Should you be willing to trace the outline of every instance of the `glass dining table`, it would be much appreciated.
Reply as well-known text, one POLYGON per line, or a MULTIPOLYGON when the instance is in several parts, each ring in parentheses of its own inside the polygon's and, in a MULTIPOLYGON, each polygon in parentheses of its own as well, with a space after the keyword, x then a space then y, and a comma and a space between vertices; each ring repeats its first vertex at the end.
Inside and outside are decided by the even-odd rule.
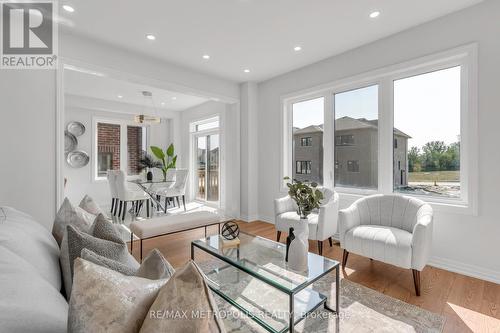
POLYGON ((156 212, 167 212, 167 207, 162 204, 156 192, 159 188, 167 188, 172 186, 175 181, 171 180, 153 180, 135 179, 128 182, 138 185, 151 199, 151 201, 156 212))

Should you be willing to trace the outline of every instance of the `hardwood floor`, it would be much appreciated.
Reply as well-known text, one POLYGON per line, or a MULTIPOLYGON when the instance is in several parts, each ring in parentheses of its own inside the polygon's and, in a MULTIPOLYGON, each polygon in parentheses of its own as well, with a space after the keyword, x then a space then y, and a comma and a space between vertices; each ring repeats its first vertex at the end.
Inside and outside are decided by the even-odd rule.
MULTIPOLYGON (((405 270, 373 260, 350 253, 346 268, 342 270, 343 277, 390 296, 439 314, 447 317, 444 332, 500 332, 500 285, 428 266, 423 271, 421 275, 421 296, 417 298, 415 294, 411 270, 405 270)), ((182 265, 190 258, 190 242, 195 239, 204 237, 204 229, 197 230, 161 237, 144 242, 144 256, 153 248, 158 248, 175 268, 182 265)), ((245 223, 241 221, 240 226, 244 231, 274 240, 276 240, 276 232, 272 224, 261 222, 245 223)), ((323 246, 323 255, 341 262, 342 251, 338 244, 330 247, 327 240, 323 246)), ((310 242, 310 251, 317 253, 317 242, 310 242)), ((137 259, 139 255, 138 242, 134 241, 134 253, 137 259)), ((217 234, 217 227, 210 227, 209 234, 217 234)), ((285 242, 286 234, 282 233, 281 242, 285 242)))

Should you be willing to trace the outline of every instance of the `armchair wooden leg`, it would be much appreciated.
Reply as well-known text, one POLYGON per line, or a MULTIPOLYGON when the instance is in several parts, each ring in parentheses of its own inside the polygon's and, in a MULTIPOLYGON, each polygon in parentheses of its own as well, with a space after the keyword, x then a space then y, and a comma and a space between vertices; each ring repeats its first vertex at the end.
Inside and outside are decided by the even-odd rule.
POLYGON ((344 249, 343 252, 342 262, 342 266, 346 267, 344 266, 346 265, 349 253, 349 252, 344 249))
POLYGON ((318 240, 318 251, 319 255, 322 255, 323 251, 323 242, 318 240))
POLYGON ((184 211, 186 211, 185 196, 186 195, 182 195, 182 199, 183 203, 184 211))
POLYGON ((277 231, 277 242, 280 242, 281 232, 282 231, 277 231))
POLYGON ((332 237, 330 237, 328 238, 330 247, 334 246, 333 245, 333 241, 332 237))
POLYGON ((420 296, 420 271, 413 269, 412 270, 412 271, 414 283, 416 294, 418 296, 420 296))

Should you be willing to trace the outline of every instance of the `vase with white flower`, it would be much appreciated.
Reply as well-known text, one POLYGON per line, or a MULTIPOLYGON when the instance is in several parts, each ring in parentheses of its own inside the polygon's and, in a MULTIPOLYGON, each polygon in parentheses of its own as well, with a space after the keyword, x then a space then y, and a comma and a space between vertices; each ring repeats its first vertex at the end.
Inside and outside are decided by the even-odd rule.
POLYGON ((319 184, 312 182, 304 182, 293 179, 291 182, 289 177, 285 177, 284 179, 288 188, 288 194, 295 202, 297 206, 297 213, 300 218, 299 223, 290 229, 290 239, 292 239, 287 250, 288 266, 292 269, 298 271, 303 271, 307 269, 308 265, 308 253, 309 245, 308 241, 309 227, 308 215, 315 209, 319 209, 321 200, 323 199, 323 193, 317 188, 319 184))

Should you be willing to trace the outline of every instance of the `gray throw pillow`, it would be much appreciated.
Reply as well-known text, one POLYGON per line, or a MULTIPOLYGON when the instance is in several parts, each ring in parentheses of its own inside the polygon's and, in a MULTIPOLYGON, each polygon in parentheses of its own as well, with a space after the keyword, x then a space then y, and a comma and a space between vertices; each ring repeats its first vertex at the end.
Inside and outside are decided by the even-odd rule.
POLYGON ((178 270, 174 274, 161 289, 148 312, 150 315, 145 318, 140 331, 142 333, 146 333, 167 332, 172 333, 195 332, 226 332, 223 324, 221 320, 218 316, 218 309, 211 291, 208 286, 203 274, 196 264, 191 260, 182 268, 178 270), (187 313, 188 318, 184 318, 172 316, 157 317, 155 314, 160 313, 178 313, 187 313), (199 315, 195 315, 200 313, 205 315, 199 315))
POLYGON ((71 225, 80 230, 85 232, 89 232, 91 226, 96 218, 96 216, 87 212, 79 207, 74 207, 71 203, 68 198, 65 198, 64 201, 56 215, 53 226, 52 234, 60 246, 67 226, 67 225, 71 225))
POLYGON ((113 270, 120 273, 129 276, 133 276, 137 274, 137 270, 127 265, 115 260, 99 255, 92 251, 86 248, 81 251, 81 258, 88 261, 93 263, 113 270))
POLYGON ((175 269, 171 265, 164 257, 159 250, 155 248, 144 259, 135 275, 141 277, 155 280, 160 279, 167 279, 171 277, 175 273, 175 269))
POLYGON ((170 278, 175 272, 174 268, 171 265, 163 256, 158 249, 153 249, 143 260, 138 270, 135 270, 127 265, 123 264, 122 263, 97 254, 88 249, 84 248, 81 253, 81 258, 104 267, 111 269, 128 276, 136 276, 154 280, 170 278))
POLYGON ((127 244, 123 241, 111 222, 110 222, 103 216, 99 214, 92 228, 92 235, 88 234, 77 229, 70 225, 67 226, 67 233, 64 241, 61 247, 61 263, 65 285, 66 295, 69 297, 71 293, 71 288, 73 276, 73 263, 76 258, 80 257, 83 249, 86 248, 99 255, 118 262, 131 268, 131 270, 137 271, 140 265, 133 256, 129 254, 127 244))
POLYGON ((115 333, 133 333, 138 332, 151 305, 155 299, 160 288, 165 284, 166 280, 153 280, 136 277, 127 276, 77 257, 74 266, 74 285, 69 303, 68 322, 68 332, 75 333, 100 332, 115 333))

